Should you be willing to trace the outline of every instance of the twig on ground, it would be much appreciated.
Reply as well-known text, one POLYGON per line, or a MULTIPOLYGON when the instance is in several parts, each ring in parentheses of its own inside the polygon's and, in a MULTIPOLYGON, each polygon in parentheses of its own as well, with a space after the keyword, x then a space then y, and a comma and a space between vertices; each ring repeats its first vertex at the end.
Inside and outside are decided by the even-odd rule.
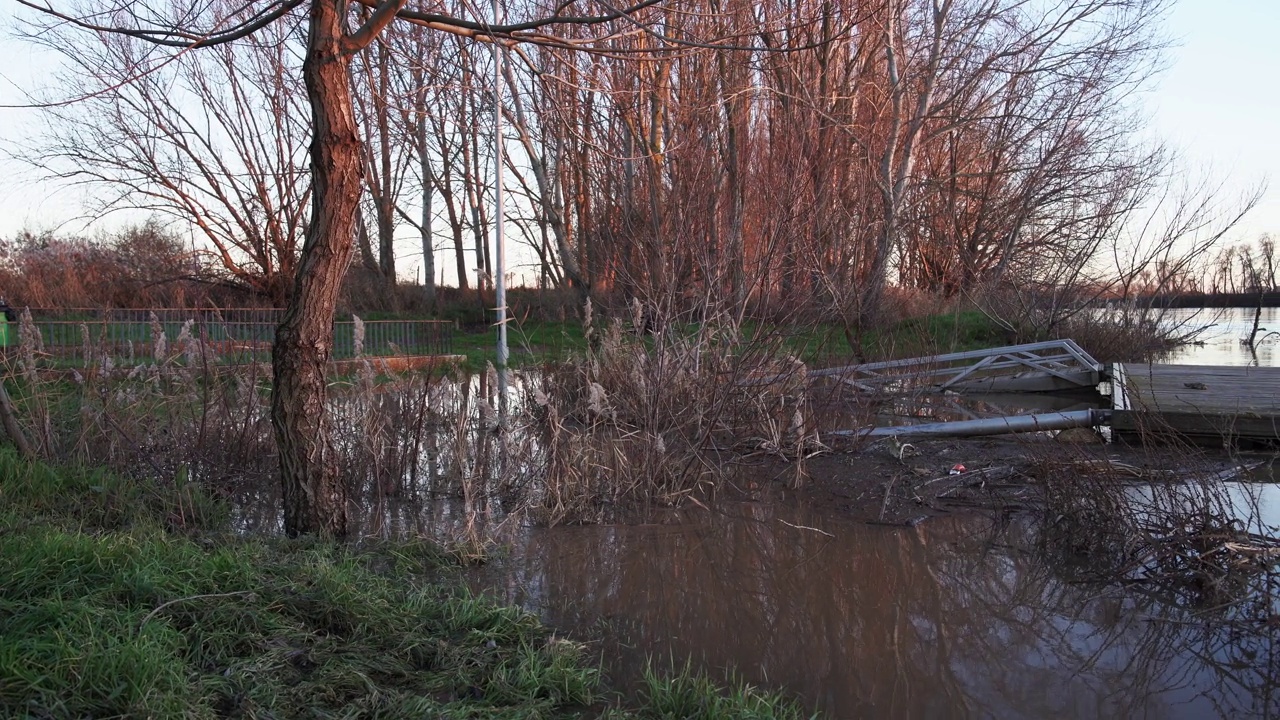
POLYGON ((167 607, 179 603, 195 600, 231 597, 243 595, 250 596, 254 596, 255 592, 247 590, 222 593, 216 593, 188 596, 174 599, 161 604, 155 608, 143 618, 139 625, 139 631, 156 615, 167 607))
POLYGON ((798 525, 779 519, 779 522, 795 529, 816 532, 827 537, 833 538, 836 537, 832 534, 817 528, 808 526, 798 525))

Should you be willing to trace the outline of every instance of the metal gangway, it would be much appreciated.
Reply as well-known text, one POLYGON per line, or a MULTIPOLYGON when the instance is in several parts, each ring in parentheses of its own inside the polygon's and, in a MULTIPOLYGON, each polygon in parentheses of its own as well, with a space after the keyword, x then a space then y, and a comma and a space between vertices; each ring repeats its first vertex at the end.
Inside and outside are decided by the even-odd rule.
POLYGON ((813 370, 808 371, 809 378, 829 378, 867 392, 892 391, 924 386, 938 391, 971 392, 1046 392, 1077 389, 1092 389, 1102 381, 1103 366, 1071 339, 1061 339, 1027 344, 813 370))

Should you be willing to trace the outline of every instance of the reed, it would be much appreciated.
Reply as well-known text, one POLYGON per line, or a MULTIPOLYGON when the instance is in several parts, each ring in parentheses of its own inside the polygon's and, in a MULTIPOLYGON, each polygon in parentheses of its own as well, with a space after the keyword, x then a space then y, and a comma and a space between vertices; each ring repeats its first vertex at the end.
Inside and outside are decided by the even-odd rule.
MULTIPOLYGON (((234 502, 237 523, 244 529, 272 532, 279 528, 277 457, 270 414, 270 377, 266 364, 221 356, 222 346, 198 335, 199 328, 188 321, 171 339, 157 320, 145 347, 134 344, 122 356, 104 326, 81 325, 80 357, 74 361, 45 354, 39 328, 26 317, 17 349, 7 357, 7 386, 13 388, 13 423, 23 438, 32 438, 33 455, 55 462, 88 464, 160 486, 170 486, 180 476, 234 502)), ((536 470, 521 458, 536 456, 528 441, 499 437, 495 431, 493 385, 485 376, 391 371, 385 358, 364 355, 359 321, 352 336, 360 352, 349 375, 332 377, 329 394, 330 418, 340 472, 346 481, 363 534, 382 537, 434 534, 466 557, 482 559, 498 529, 518 522, 518 514, 496 500, 497 491, 514 487, 536 470), (465 502, 464 518, 426 528, 418 516, 429 517, 431 504, 458 499, 465 502)))
POLYGON ((598 324, 588 306, 584 329, 589 348, 582 356, 546 367, 539 381, 528 382, 525 402, 546 452, 544 488, 530 500, 536 516, 546 523, 599 521, 615 511, 655 505, 671 507, 700 494, 715 494, 733 457, 745 452, 765 451, 800 459, 821 448, 812 421, 804 364, 781 353, 782 340, 758 333, 748 338, 731 315, 717 313, 690 323, 679 317, 656 317, 636 304, 629 321, 598 324))

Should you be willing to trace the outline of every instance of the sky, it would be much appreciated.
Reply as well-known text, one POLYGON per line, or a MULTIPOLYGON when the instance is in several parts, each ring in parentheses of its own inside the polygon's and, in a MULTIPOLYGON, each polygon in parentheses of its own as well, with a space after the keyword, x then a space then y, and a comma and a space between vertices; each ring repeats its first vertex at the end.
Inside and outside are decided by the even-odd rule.
MULTIPOLYGON (((1190 173, 1207 173, 1221 183, 1226 197, 1241 196, 1265 182, 1268 186, 1258 206, 1228 239, 1232 241, 1249 241, 1264 233, 1280 234, 1280 46, 1275 35, 1280 26, 1280 0, 1177 0, 1167 19, 1166 32, 1174 43, 1167 56, 1167 66, 1143 98, 1150 120, 1150 135, 1165 141, 1180 153, 1190 173)), ((25 229, 40 230, 62 226, 73 232, 84 232, 77 192, 39 181, 30 171, 6 157, 4 150, 33 132, 39 119, 35 111, 0 106, 0 239, 25 229)), ((47 62, 31 46, 11 39, 11 9, 0 10, 0 105, 23 104, 22 90, 39 87, 47 62)), ((404 277, 414 278, 421 254, 398 262, 404 277)), ((406 252, 412 252, 413 241, 405 243, 406 252)))
POLYGON ((1268 186, 1260 204, 1235 233, 1242 240, 1251 240, 1265 232, 1280 236, 1280 45, 1275 36, 1280 27, 1280 3, 1275 0, 1178 0, 1168 20, 1167 31, 1178 45, 1170 50, 1168 69, 1157 79, 1155 89, 1146 97, 1153 133, 1179 150, 1190 169, 1207 172, 1224 182, 1224 190, 1238 195, 1263 182, 1268 186))

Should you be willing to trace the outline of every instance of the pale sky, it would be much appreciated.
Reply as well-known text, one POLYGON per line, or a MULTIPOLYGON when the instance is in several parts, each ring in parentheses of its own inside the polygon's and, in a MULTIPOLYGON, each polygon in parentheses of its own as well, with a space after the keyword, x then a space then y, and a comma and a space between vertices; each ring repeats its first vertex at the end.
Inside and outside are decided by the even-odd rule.
MULTIPOLYGON (((1178 44, 1168 52, 1168 69, 1154 81, 1154 88, 1146 97, 1153 134, 1180 150, 1190 169, 1207 170, 1225 182, 1228 194, 1239 194, 1260 183, 1271 181, 1261 204, 1230 239, 1251 240, 1264 232, 1280 235, 1280 71, 1280 42, 1275 39, 1280 26, 1280 0, 1178 0, 1167 21, 1167 33, 1178 44)), ((35 180, 23 167, 0 155, 0 239, 26 228, 38 230, 69 223, 68 231, 83 232, 83 224, 75 221, 80 203, 76 192, 35 180)), ((15 85, 25 88, 39 87, 43 67, 40 56, 26 44, 8 39, 13 4, 0 14, 0 59, 0 106, 24 102, 15 85)), ((36 115, 29 110, 0 108, 0 150, 31 132, 36 115)), ((399 265, 405 277, 414 277, 419 259, 406 256, 399 265)))
POLYGON ((1170 67, 1157 81, 1157 88, 1147 97, 1156 135, 1178 148, 1192 167, 1208 168, 1239 193, 1260 182, 1270 182, 1261 204, 1243 223, 1238 238, 1251 240, 1265 231, 1280 236, 1280 41, 1280 3, 1275 0, 1178 0, 1167 22, 1168 33, 1180 44, 1169 52, 1170 67))

